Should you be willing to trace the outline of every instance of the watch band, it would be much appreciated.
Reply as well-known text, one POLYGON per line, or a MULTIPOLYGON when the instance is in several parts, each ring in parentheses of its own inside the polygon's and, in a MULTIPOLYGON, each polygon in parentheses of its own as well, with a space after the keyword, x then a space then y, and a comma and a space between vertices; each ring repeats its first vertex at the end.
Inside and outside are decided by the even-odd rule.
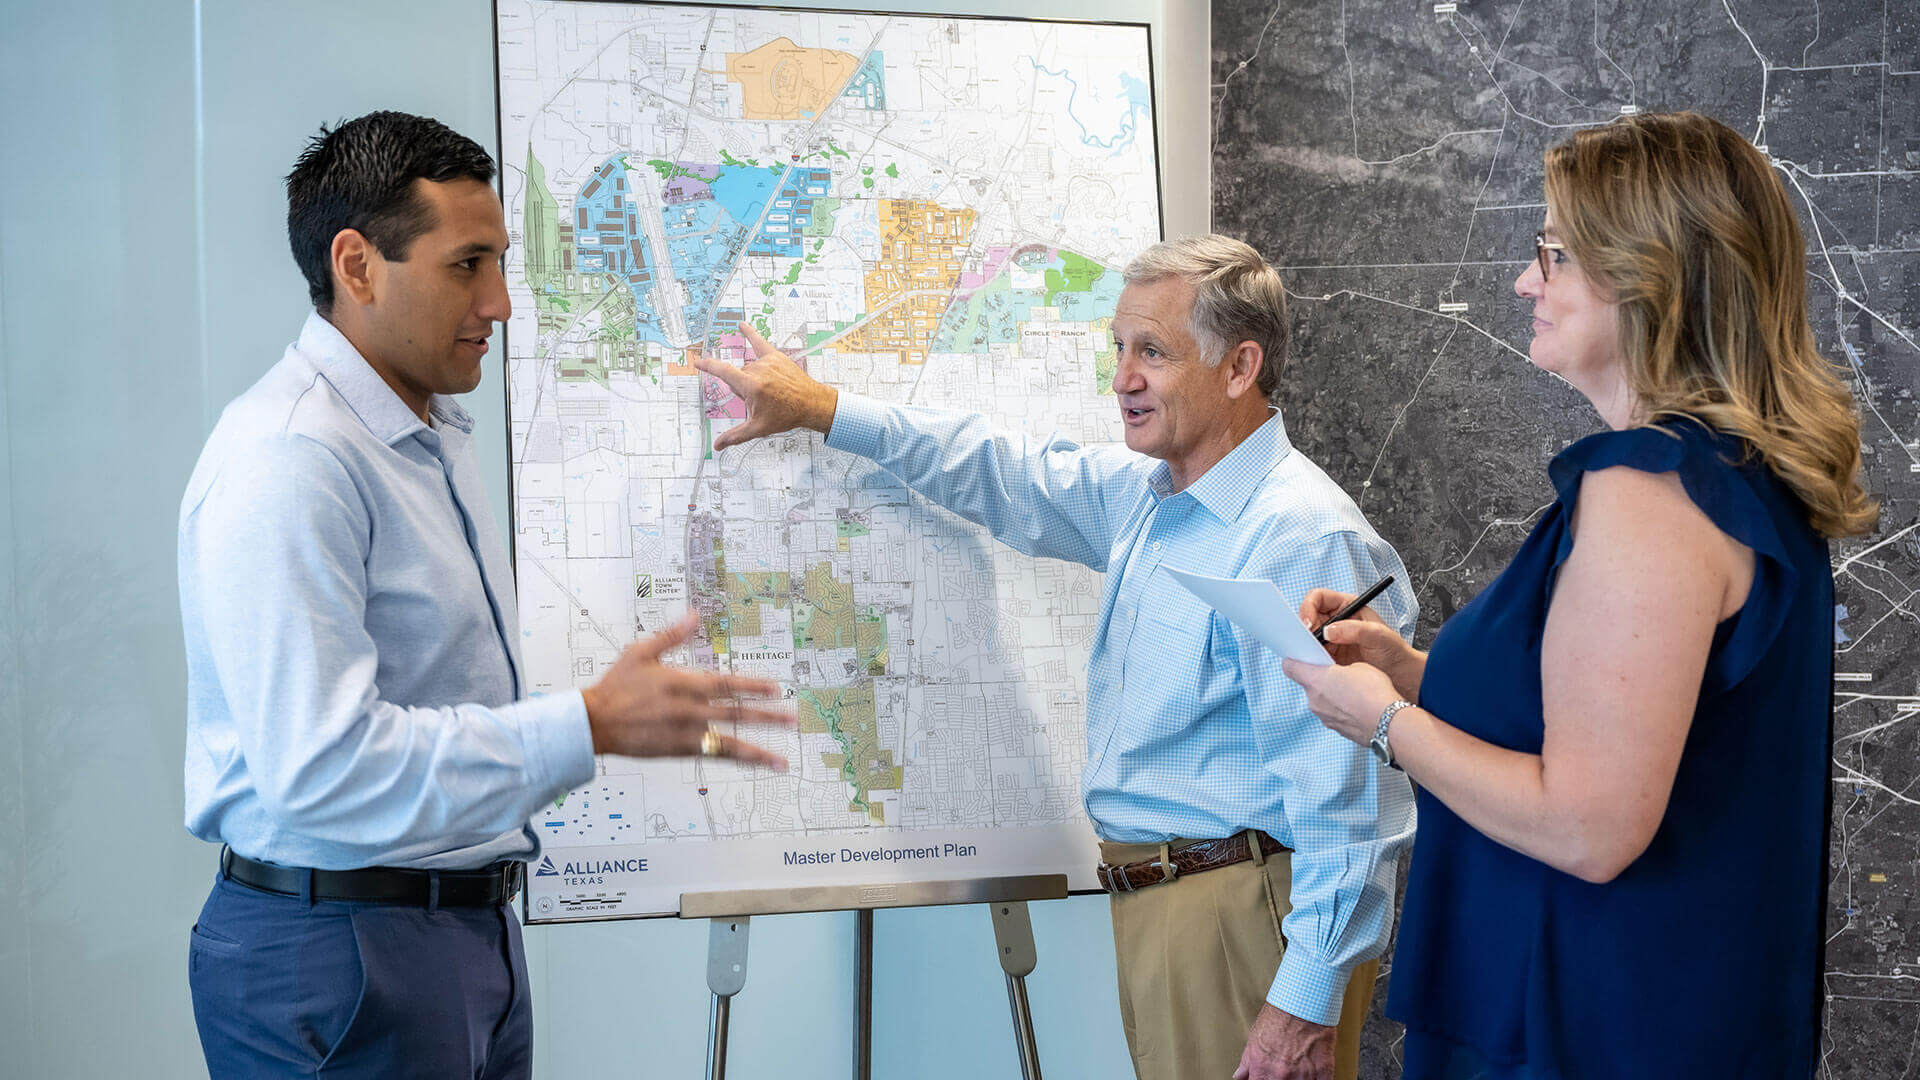
POLYGON ((1395 760, 1388 737, 1390 724, 1395 715, 1401 710, 1413 706, 1411 702, 1401 699, 1390 704, 1383 710, 1370 746, 1383 763, 1396 769, 1401 768, 1395 760))

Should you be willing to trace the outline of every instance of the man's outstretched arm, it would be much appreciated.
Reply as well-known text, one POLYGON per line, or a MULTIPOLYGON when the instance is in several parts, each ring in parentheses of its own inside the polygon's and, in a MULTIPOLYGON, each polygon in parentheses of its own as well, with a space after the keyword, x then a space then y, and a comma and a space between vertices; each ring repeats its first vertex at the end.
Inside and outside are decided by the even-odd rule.
POLYGON ((750 327, 741 327, 757 355, 740 366, 698 356, 693 361, 700 370, 719 379, 747 404, 747 420, 715 438, 715 450, 799 428, 826 433, 829 446, 871 459, 920 495, 988 529, 999 540, 1026 554, 1065 559, 1103 570, 1116 533, 1139 496, 1150 461, 1119 448, 1083 448, 1065 439, 1032 440, 996 433, 981 415, 906 406, 889 406, 836 391, 816 381, 750 327))

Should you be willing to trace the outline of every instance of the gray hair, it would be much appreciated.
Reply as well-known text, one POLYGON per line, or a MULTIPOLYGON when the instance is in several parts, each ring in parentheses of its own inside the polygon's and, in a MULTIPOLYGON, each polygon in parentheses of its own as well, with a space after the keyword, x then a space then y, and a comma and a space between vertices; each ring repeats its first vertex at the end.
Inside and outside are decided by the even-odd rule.
POLYGON ((1172 278, 1184 279, 1195 288, 1189 328, 1208 366, 1217 366, 1229 349, 1247 340, 1262 348, 1263 361, 1256 386, 1270 402, 1277 396, 1281 373, 1286 363, 1290 332, 1284 286, 1277 272, 1249 244, 1218 233, 1159 242, 1134 257, 1122 275, 1126 284, 1149 284, 1172 278))

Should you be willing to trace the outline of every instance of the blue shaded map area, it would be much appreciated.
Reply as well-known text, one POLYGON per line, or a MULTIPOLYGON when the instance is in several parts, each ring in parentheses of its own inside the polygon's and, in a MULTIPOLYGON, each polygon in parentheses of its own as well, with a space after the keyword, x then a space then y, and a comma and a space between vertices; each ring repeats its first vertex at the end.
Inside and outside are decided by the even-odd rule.
POLYGON ((841 94, 843 98, 852 99, 867 110, 884 110, 886 106, 883 53, 877 50, 868 56, 841 94))
POLYGON ((789 171, 766 215, 761 231, 747 251, 750 255, 799 257, 803 254, 803 234, 811 223, 816 201, 825 197, 829 191, 832 177, 830 170, 823 168, 796 168, 789 171))
POLYGON ((645 241, 638 231, 637 211, 628 198, 629 186, 624 161, 617 156, 603 164, 583 186, 575 201, 576 271, 584 273, 607 273, 636 279, 643 284, 652 281, 645 241))
POLYGON ((663 208, 662 217, 675 280, 686 290, 684 310, 687 328, 695 335, 704 335, 712 320, 714 305, 739 255, 749 247, 748 235, 780 183, 780 176, 766 167, 742 164, 714 165, 717 175, 708 186, 712 199, 694 201, 663 208))
POLYGON ((617 156, 602 164, 582 186, 574 201, 575 271, 592 275, 606 274, 621 280, 631 293, 635 311, 635 330, 637 339, 667 343, 658 326, 651 297, 654 279, 653 262, 645 238, 638 226, 638 211, 629 197, 630 185, 624 157, 617 156))
POLYGON ((812 219, 813 204, 828 193, 832 173, 824 168, 779 169, 731 160, 725 164, 671 163, 660 213, 670 274, 655 260, 641 229, 625 154, 607 160, 585 181, 575 199, 575 271, 591 275, 611 275, 625 283, 633 297, 637 338, 668 344, 658 327, 654 288, 676 286, 684 290, 683 312, 687 329, 698 336, 710 325, 720 291, 743 253, 799 257, 803 232, 812 219))

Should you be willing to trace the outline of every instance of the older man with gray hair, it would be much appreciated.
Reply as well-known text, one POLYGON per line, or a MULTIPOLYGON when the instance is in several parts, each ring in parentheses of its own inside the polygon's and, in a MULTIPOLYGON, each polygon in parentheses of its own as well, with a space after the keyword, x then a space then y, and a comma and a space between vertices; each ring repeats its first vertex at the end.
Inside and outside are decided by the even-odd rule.
POLYGON ((826 433, 828 446, 868 457, 925 497, 983 526, 1020 552, 1078 562, 1106 573, 1102 617, 1089 665, 1084 803, 1101 841, 1099 879, 1111 895, 1122 1023, 1142 1080, 1355 1077, 1360 1031, 1391 922, 1397 860, 1415 831, 1409 782, 1318 722, 1272 652, 1168 579, 1163 568, 1274 581, 1292 598, 1318 585, 1356 593, 1389 572, 1398 580, 1374 607, 1407 636, 1417 613, 1401 562, 1336 483, 1290 444, 1274 399, 1286 358, 1289 324, 1281 278, 1248 244, 1216 235, 1159 243, 1130 263, 1111 325, 1125 446, 1080 447, 1060 438, 1038 443, 993 432, 981 416, 864 401, 815 381, 748 327, 757 359, 739 367, 705 358, 696 362, 747 402, 748 419, 717 436, 716 450, 799 427, 826 433))

